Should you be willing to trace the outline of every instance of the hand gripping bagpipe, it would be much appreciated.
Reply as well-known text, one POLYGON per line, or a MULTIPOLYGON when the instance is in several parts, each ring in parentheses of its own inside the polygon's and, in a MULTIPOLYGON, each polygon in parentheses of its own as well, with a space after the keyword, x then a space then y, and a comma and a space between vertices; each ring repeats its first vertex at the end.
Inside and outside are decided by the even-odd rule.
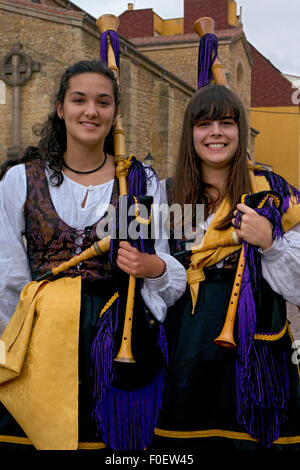
MULTIPOLYGON (((114 234, 96 242, 87 250, 56 267, 39 279, 55 275, 92 257, 102 255, 109 250, 109 255, 115 293, 100 312, 96 333, 91 350, 91 372, 94 385, 94 408, 93 413, 99 433, 99 437, 109 447, 115 450, 143 450, 150 445, 162 401, 167 360, 167 354, 163 327, 154 319, 144 303, 140 293, 143 281, 128 275, 117 267, 116 260, 120 236, 141 251, 151 254, 155 253, 154 241, 151 237, 152 208, 153 198, 146 195, 147 187, 147 176, 143 165, 133 155, 127 158, 125 148, 125 135, 119 113, 114 125, 113 135, 116 170, 120 194, 115 217, 114 234), (130 226, 134 223, 134 236, 130 236, 130 226)), ((97 26, 101 34, 101 59, 113 72, 119 84, 119 41, 116 32, 119 23, 118 18, 113 15, 103 15, 97 19, 97 26)), ((153 171, 152 177, 157 178, 153 171)))
MULTIPOLYGON (((271 308, 264 303, 263 315, 268 313, 264 310, 270 309, 271 322, 276 323, 273 318, 280 318, 278 331, 265 333, 261 331, 260 319, 256 316, 261 309, 263 292, 266 284, 261 275, 261 256, 257 248, 241 240, 242 245, 228 308, 223 328, 219 336, 213 341, 218 345, 230 348, 237 347, 236 372, 236 385, 237 419, 250 435, 267 447, 279 437, 280 424, 286 419, 289 393, 289 382, 286 349, 275 344, 287 334, 287 325, 284 300, 268 287, 267 303, 272 304, 271 308), (237 345, 234 339, 234 331, 237 335, 237 345), (234 324, 238 314, 238 325, 234 324)), ((300 193, 276 173, 261 171, 262 169, 253 165, 247 156, 248 161, 250 185, 252 193, 241 197, 241 201, 269 220, 273 227, 272 240, 283 237, 282 214, 288 209, 291 199, 300 202, 300 193), (269 184, 270 190, 257 192, 254 169, 256 174, 264 174, 269 184)), ((218 85, 228 86, 224 71, 217 54, 218 44, 214 31, 215 26, 213 18, 204 17, 194 22, 194 30, 201 37, 199 51, 198 78, 198 89, 214 81, 218 85)))

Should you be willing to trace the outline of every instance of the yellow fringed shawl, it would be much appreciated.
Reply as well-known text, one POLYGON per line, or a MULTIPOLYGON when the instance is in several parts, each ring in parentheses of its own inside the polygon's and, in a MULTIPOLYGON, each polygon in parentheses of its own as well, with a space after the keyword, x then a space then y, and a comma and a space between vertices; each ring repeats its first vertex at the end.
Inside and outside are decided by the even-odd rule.
MULTIPOLYGON (((187 271, 187 278, 191 293, 192 303, 192 312, 194 312, 199 290, 199 283, 205 279, 203 268, 213 265, 222 260, 234 252, 240 249, 241 245, 236 245, 233 237, 234 227, 231 227, 226 230, 216 230, 215 228, 223 217, 229 212, 230 208, 228 201, 224 199, 218 209, 199 247, 192 250, 193 253, 191 257, 189 269, 187 271)), ((285 232, 300 222, 300 204, 297 205, 291 205, 287 212, 282 216, 282 224, 285 232)), ((255 180, 258 192, 271 189, 264 175, 256 175, 255 180)))

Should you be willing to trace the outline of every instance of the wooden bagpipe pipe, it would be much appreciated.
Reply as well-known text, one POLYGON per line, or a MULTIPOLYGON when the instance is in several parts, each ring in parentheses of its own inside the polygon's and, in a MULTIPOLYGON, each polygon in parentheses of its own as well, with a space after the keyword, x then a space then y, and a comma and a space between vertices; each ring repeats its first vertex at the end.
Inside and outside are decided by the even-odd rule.
MULTIPOLYGON (((142 164, 134 156, 126 157, 125 136, 119 112, 113 127, 114 158, 119 189, 119 197, 115 220, 114 234, 94 243, 91 247, 42 276, 39 280, 58 274, 90 258, 103 255, 109 251, 112 279, 116 293, 110 298, 99 314, 96 334, 91 349, 91 368, 94 385, 94 414, 97 424, 101 430, 101 438, 107 446, 115 450, 143 450, 150 444, 158 415, 164 384, 166 360, 163 328, 145 305, 140 292, 142 280, 128 275, 117 266, 116 260, 120 237, 141 251, 151 254, 155 253, 154 242, 151 230, 153 197, 146 195, 148 177, 142 164), (132 222, 139 222, 134 227, 134 237, 130 236, 130 226, 132 222)), ((97 26, 101 34, 101 59, 113 72, 119 85, 119 58, 117 30, 120 21, 113 15, 103 15, 97 19, 97 26)))
MULTIPOLYGON (((245 266, 245 259, 244 246, 242 243, 236 274, 230 299, 227 313, 223 328, 219 336, 213 341, 218 345, 229 348, 237 347, 234 338, 234 327, 237 309, 243 274, 245 266)), ((215 28, 215 23, 213 19, 209 17, 202 17, 195 22, 193 26, 195 32, 200 36, 201 40, 208 34, 215 42, 212 55, 208 59, 210 63, 207 69, 211 75, 211 79, 218 85, 228 86, 227 80, 224 72, 224 68, 221 64, 217 55, 217 40, 214 36, 215 28)), ((257 192, 253 171, 249 168, 249 177, 252 194, 257 192)), ((198 81, 198 87, 200 88, 202 84, 199 76, 198 81)), ((201 50, 199 50, 199 61, 202 61, 201 50)), ((202 77, 206 80, 210 77, 202 77)))

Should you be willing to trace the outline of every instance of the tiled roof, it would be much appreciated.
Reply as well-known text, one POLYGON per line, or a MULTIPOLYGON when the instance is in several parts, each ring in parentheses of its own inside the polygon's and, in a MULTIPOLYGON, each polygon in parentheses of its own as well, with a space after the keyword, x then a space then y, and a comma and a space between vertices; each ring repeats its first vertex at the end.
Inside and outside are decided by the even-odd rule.
POLYGON ((292 85, 274 65, 256 49, 253 45, 249 44, 254 63, 253 64, 251 78, 251 106, 254 107, 293 106, 292 99, 292 85))
POLYGON ((2 2, 3 3, 11 4, 22 7, 29 7, 33 9, 35 9, 42 12, 52 13, 64 16, 70 16, 75 17, 82 18, 87 14, 83 11, 75 11, 71 9, 65 9, 46 5, 39 3, 34 3, 28 0, 0 0, 0 6, 2 2))
MULTIPOLYGON (((130 42, 131 42, 137 46, 157 44, 176 43, 188 42, 199 41, 199 36, 195 33, 187 33, 185 34, 178 34, 166 36, 156 36, 144 37, 130 38, 130 42)), ((228 38, 227 39, 233 38, 238 39, 243 33, 243 28, 231 28, 233 29, 215 31, 215 33, 218 39, 228 38)))

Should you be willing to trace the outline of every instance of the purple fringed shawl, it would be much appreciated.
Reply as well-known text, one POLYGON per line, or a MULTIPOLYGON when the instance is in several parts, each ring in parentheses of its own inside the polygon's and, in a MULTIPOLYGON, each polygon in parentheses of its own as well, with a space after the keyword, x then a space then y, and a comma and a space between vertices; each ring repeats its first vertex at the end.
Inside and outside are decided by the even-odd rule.
POLYGON ((212 82, 213 78, 212 67, 215 60, 218 56, 218 42, 217 37, 213 34, 205 34, 201 39, 199 44, 198 65, 198 89, 212 82))
MULTIPOLYGON (((166 340, 163 326, 159 325, 156 343, 161 352, 163 363, 161 367, 153 378, 139 388, 131 390, 124 389, 118 386, 116 367, 113 360, 117 353, 114 337, 117 329, 119 314, 119 307, 122 303, 120 297, 124 296, 124 286, 120 286, 119 295, 99 319, 97 327, 97 333, 92 345, 91 354, 91 372, 94 382, 93 398, 94 402, 94 416, 103 441, 114 450, 142 450, 150 446, 162 402, 167 364, 167 351, 166 340)), ((134 201, 133 195, 145 195, 147 188, 147 176, 144 166, 133 157, 129 171, 127 189, 129 195, 120 197, 116 217, 117 233, 119 233, 118 223, 119 219, 118 212, 125 201, 128 208, 134 201)), ((127 239, 142 252, 155 253, 154 246, 154 240, 144 236, 141 228, 140 237, 136 240, 127 239)), ((118 248, 118 241, 111 237, 110 255, 111 269, 117 271, 116 260, 118 248)), ((140 307, 144 310, 133 313, 147 316, 144 304, 140 302, 140 307)), ((143 280, 136 279, 136 291, 138 294, 143 280)), ((127 216, 128 226, 134 217, 127 216)), ((152 178, 157 176, 152 170, 152 178)), ((116 281, 118 281, 118 275, 116 271, 116 281)), ((143 198, 137 196, 137 200, 143 198)))
MULTIPOLYGON (((238 422, 243 425, 250 435, 258 440, 263 445, 269 447, 279 436, 280 426, 286 416, 287 404, 289 396, 289 381, 287 367, 287 359, 283 350, 273 350, 272 342, 255 340, 256 316, 256 304, 255 300, 261 274, 261 260, 258 248, 243 242, 244 248, 245 265, 238 305, 238 338, 236 372, 237 412, 238 422)), ((264 191, 255 195, 256 199, 259 194, 262 201, 268 193, 269 195, 262 208, 254 208, 248 201, 255 196, 250 195, 246 197, 245 204, 250 205, 259 214, 269 219, 273 226, 273 239, 280 238, 284 235, 281 223, 281 209, 275 205, 273 197, 281 199, 278 193, 264 191)))

